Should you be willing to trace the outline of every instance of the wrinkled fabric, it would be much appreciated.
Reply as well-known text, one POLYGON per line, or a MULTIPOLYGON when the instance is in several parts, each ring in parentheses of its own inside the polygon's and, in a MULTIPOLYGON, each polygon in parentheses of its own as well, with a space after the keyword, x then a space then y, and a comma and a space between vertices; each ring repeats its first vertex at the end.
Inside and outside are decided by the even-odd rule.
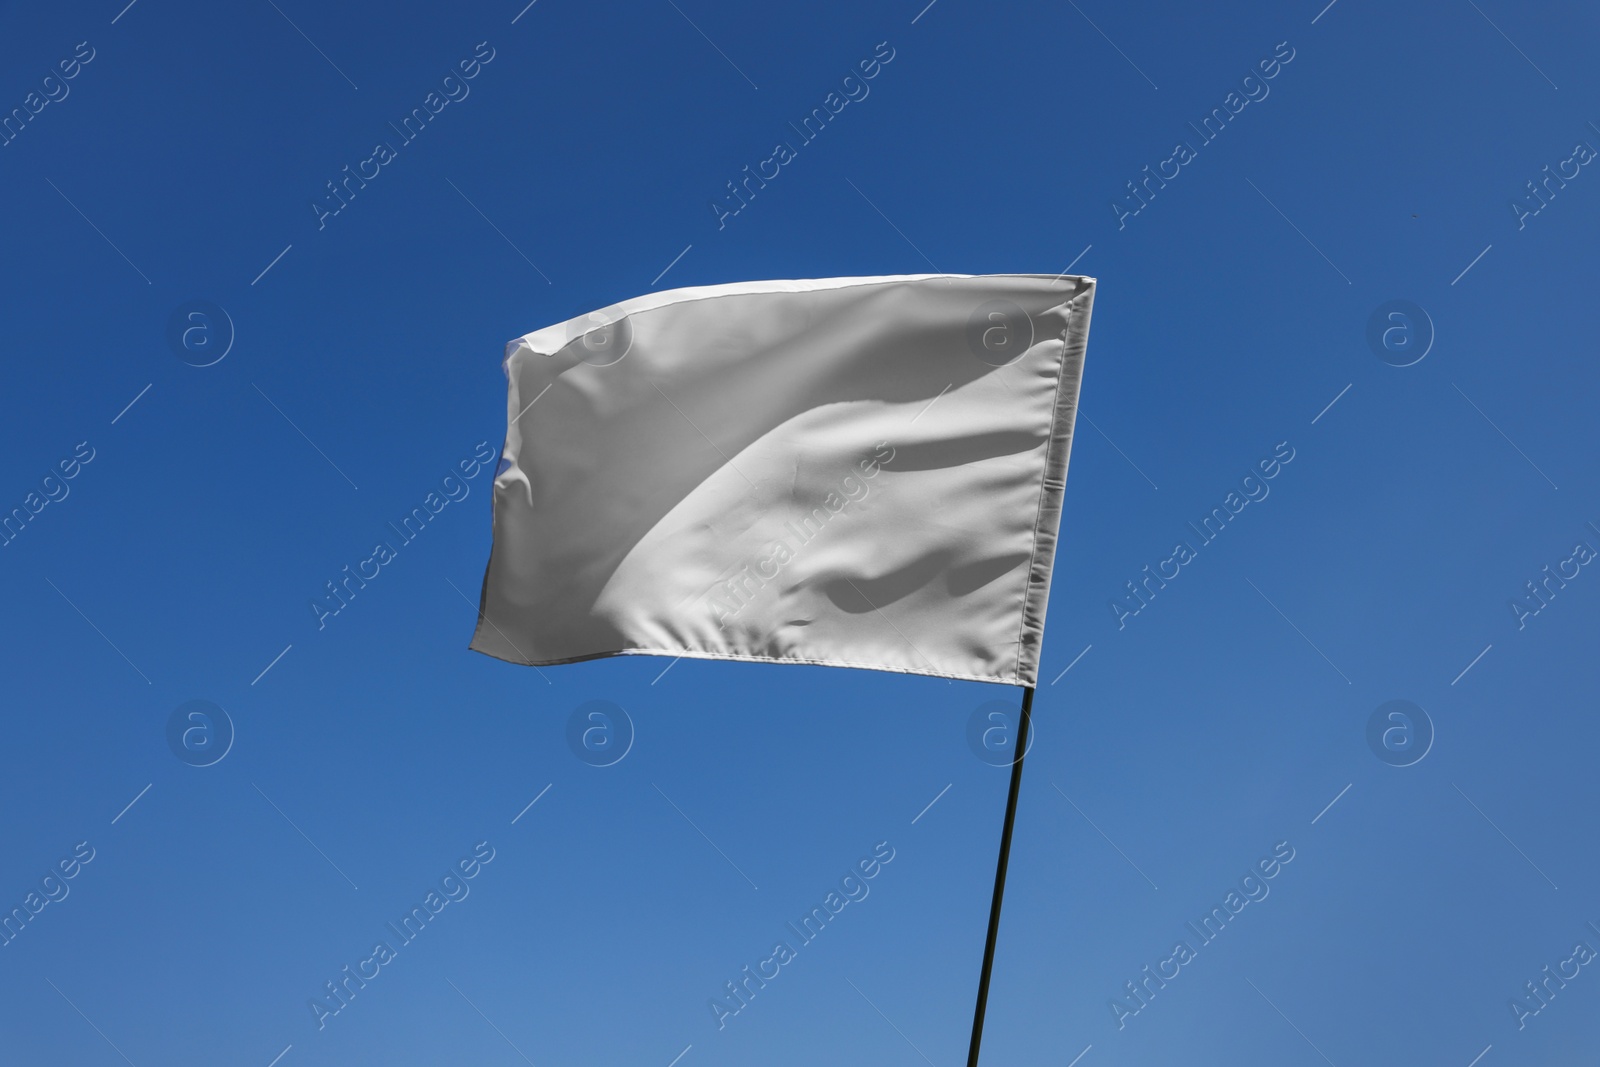
POLYGON ((493 542, 472 649, 513 663, 546 665, 624 653, 856 667, 1030 686, 1035 684, 1094 289, 1094 279, 1080 277, 928 275, 739 283, 654 293, 526 335, 507 345, 508 429, 494 492, 493 542))

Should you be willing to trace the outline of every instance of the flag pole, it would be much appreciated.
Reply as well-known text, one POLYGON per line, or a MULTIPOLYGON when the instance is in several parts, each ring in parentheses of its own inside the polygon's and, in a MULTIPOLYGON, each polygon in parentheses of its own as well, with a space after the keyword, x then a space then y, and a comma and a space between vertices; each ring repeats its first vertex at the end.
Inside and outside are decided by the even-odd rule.
POLYGON ((1017 754, 1013 764, 996 874, 968 1057, 968 1067, 977 1067, 994 954, 996 945, 1010 849, 1025 756, 1030 736, 1031 709, 1034 693, 1034 686, 1023 687, 1017 754))

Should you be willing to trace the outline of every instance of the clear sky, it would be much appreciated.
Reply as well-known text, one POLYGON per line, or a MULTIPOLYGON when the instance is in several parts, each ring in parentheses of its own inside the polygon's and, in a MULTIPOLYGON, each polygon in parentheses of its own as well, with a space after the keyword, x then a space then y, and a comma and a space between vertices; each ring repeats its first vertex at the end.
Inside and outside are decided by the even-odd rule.
POLYGON ((757 279, 917 273, 1084 273, 1100 280, 984 1048, 992 1064, 1566 1065, 1600 1055, 1600 779, 1596 778, 1600 520, 1592 298, 1600 198, 1596 13, 1582 4, 1447 0, 1410 5, 894 2, 757 5, 710 0, 468 0, 450 5, 88 0, 0 10, 0 192, 5 202, 0 381, 0 604, 5 727, 0 766, 0 1061, 86 1065, 401 1065, 861 1063, 955 1067, 964 1059, 1008 775, 969 748, 969 723, 1016 689, 847 670, 628 658, 532 671, 467 652, 490 535, 488 476, 474 458, 503 439, 505 340, 653 289, 757 279), (444 502, 426 529, 322 627, 309 604, 433 492, 444 502), (789 930, 866 860, 873 873, 809 943, 789 930), (782 143, 792 151, 752 199, 727 194, 782 143), (820 107, 832 116, 808 142, 792 125, 820 107), (1189 525, 1222 508, 1210 541, 1189 525))

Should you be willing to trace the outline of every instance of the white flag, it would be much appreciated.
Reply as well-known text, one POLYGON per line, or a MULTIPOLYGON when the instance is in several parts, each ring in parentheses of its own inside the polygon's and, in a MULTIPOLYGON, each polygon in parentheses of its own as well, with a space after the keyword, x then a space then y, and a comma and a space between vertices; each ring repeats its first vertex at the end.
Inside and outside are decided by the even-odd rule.
POLYGON ((1085 277, 928 275, 739 283, 654 293, 526 335, 507 346, 508 432, 494 490, 494 537, 472 649, 512 662, 545 665, 623 653, 858 667, 1034 686, 1095 284, 1085 277))

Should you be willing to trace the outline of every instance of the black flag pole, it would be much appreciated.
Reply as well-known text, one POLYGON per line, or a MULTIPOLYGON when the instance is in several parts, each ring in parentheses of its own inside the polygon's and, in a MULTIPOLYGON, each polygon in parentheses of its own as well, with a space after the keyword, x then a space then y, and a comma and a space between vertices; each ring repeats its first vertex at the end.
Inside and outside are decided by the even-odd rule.
POLYGON ((1022 775, 1024 758, 1028 748, 1034 687, 1023 687, 1016 757, 1013 764, 997 867, 968 1058, 968 1067, 977 1067, 1007 871, 1009 855, 1022 775))

